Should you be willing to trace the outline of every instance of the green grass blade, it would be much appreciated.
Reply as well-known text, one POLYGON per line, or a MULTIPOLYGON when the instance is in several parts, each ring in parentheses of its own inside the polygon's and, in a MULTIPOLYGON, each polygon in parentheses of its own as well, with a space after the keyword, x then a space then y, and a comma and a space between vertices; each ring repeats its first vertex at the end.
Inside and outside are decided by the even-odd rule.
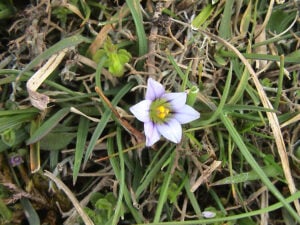
POLYGON ((63 108, 57 112, 50 118, 41 125, 32 135, 27 141, 26 144, 28 145, 36 142, 40 140, 46 135, 69 113, 69 108, 63 108))
MULTIPOLYGON (((255 53, 242 53, 242 54, 246 59, 259 60, 277 61, 280 62, 280 56, 276 55, 259 54, 255 53)), ((287 56, 284 58, 284 62, 287 63, 299 63, 300 59, 300 56, 296 54, 295 55, 287 56)), ((220 52, 223 57, 237 58, 236 54, 234 52, 230 51, 221 50, 220 52)))
POLYGON ((167 199, 167 194, 168 190, 171 180, 172 176, 171 171, 174 166, 174 162, 176 151, 173 151, 170 156, 169 159, 170 159, 167 171, 166 171, 163 183, 161 187, 161 189, 159 197, 158 202, 155 213, 154 219, 154 223, 159 222, 163 208, 164 205, 167 199))
POLYGON ((227 112, 242 111, 247 111, 251 112, 255 111, 270 112, 274 112, 274 113, 278 112, 277 110, 265 108, 260 106, 251 105, 247 105, 231 104, 226 104, 223 108, 223 112, 227 112))
POLYGON ((122 144, 122 136, 120 127, 118 125, 117 130, 117 142, 119 157, 119 163, 120 171, 118 180, 119 182, 119 190, 117 203, 115 208, 115 212, 112 221, 112 225, 117 225, 120 217, 123 216, 122 207, 122 203, 124 194, 125 186, 125 166, 124 157, 122 149, 123 149, 122 144))
MULTIPOLYGON (((236 89, 235 90, 234 94, 233 94, 228 102, 230 104, 234 104, 239 101, 242 97, 246 89, 248 84, 248 80, 250 75, 247 69, 245 67, 241 77, 239 81, 239 83, 236 89)), ((240 66, 236 63, 235 64, 236 66, 240 66)))
POLYGON ((193 192, 191 192, 190 179, 186 179, 185 181, 185 185, 184 185, 187 196, 188 197, 193 208, 195 212, 198 217, 201 217, 201 210, 197 199, 193 192))
MULTIPOLYGON (((226 217, 221 217, 209 219, 192 220, 186 221, 182 221, 162 222, 148 223, 148 225, 192 225, 207 224, 222 223, 230 221, 233 221, 244 218, 261 215, 261 214, 274 211, 278 209, 282 208, 283 204, 281 201, 270 206, 261 209, 235 215, 230 216, 226 217)), ((300 191, 298 191, 291 196, 284 200, 288 203, 290 203, 300 198, 300 191)))
POLYGON ((191 25, 193 30, 194 29, 198 29, 204 24, 211 14, 213 10, 213 6, 210 4, 209 4, 205 7, 204 7, 201 11, 195 18, 192 22, 191 25))
POLYGON ((147 38, 145 32, 143 23, 143 19, 139 3, 141 1, 137 0, 126 0, 126 2, 131 12, 135 25, 138 38, 139 50, 139 56, 142 56, 146 54, 148 50, 147 38))
POLYGON ((3 116, 10 116, 24 114, 30 114, 35 115, 39 113, 39 110, 35 108, 27 108, 29 109, 25 109, 11 110, 4 110, 6 111, 2 110, 1 109, 0 114, 1 118, 3 116))
POLYGON ((232 37, 231 28, 231 18, 232 10, 234 2, 234 0, 227 0, 225 3, 225 7, 223 13, 221 23, 219 29, 219 36, 224 39, 227 39, 232 37))
POLYGON ((52 46, 48 49, 36 57, 20 72, 18 78, 26 72, 29 71, 35 67, 43 60, 45 60, 49 58, 56 53, 66 48, 67 48, 78 45, 79 44, 83 42, 90 42, 90 39, 87 38, 80 35, 75 35, 61 40, 57 43, 52 46))
POLYGON ((231 87, 232 73, 232 64, 231 64, 226 81, 223 93, 219 104, 217 108, 214 112, 212 116, 206 122, 206 124, 210 124, 216 120, 221 112, 223 111, 223 106, 224 108, 229 92, 231 87))
POLYGON ((264 171, 263 171, 249 151, 238 132, 235 128, 232 122, 226 115, 220 114, 220 118, 224 124, 235 143, 237 145, 241 152, 244 157, 250 165, 254 171, 258 174, 261 180, 274 195, 284 206, 295 219, 299 222, 300 222, 300 218, 299 216, 287 202, 281 194, 268 178, 264 171))
MULTIPOLYGON (((179 76, 182 80, 185 80, 186 75, 183 72, 177 64, 174 58, 171 54, 167 54, 167 56, 169 60, 172 64, 175 70, 179 76)), ((193 86, 193 84, 188 80, 185 81, 187 82, 186 85, 190 88, 194 87, 193 86)))
POLYGON ((10 116, 5 116, 0 118, 0 133, 1 133, 7 130, 7 129, 11 129, 18 126, 23 123, 26 122, 30 121, 34 116, 34 114, 28 113, 27 114, 23 114, 10 116))
POLYGON ((84 117, 80 117, 79 125, 78 127, 76 144, 75 153, 74 165, 73 172, 73 185, 75 185, 80 168, 85 148, 85 145, 88 133, 89 124, 89 120, 84 117))
POLYGON ((155 178, 160 170, 161 170, 163 163, 167 161, 167 160, 170 156, 171 151, 174 151, 174 148, 168 148, 168 150, 162 155, 161 156, 161 152, 165 149, 166 145, 165 143, 160 149, 152 160, 151 163, 145 173, 144 172, 145 175, 140 182, 141 182, 135 193, 136 198, 138 199, 143 192, 145 190, 146 190, 149 185, 155 178))
POLYGON ((29 223, 29 225, 40 225, 40 220, 38 215, 36 211, 33 207, 31 203, 28 199, 24 198, 20 198, 22 199, 20 201, 23 207, 24 211, 29 223))
MULTIPOLYGON (((111 109, 107 108, 106 109, 101 118, 92 136, 88 146, 86 152, 84 160, 84 167, 90 156, 95 146, 98 139, 102 133, 106 126, 112 114, 111 109)), ((134 84, 132 83, 127 83, 127 84, 123 86, 121 90, 119 91, 111 102, 113 106, 116 106, 117 104, 128 91, 132 88, 134 84)))
MULTIPOLYGON (((133 206, 132 199, 129 191, 127 187, 125 185, 121 187, 124 187, 124 197, 126 204, 132 215, 137 223, 141 223, 143 220, 136 209, 133 206)), ((118 180, 120 180, 121 175, 120 174, 120 168, 119 163, 116 157, 111 157, 110 160, 111 165, 118 180)), ((111 155, 115 153, 114 151, 115 145, 114 147, 114 142, 113 138, 109 138, 107 144, 107 150, 109 155, 111 155)))
POLYGON ((280 57, 280 70, 278 79, 278 83, 277 92, 274 104, 274 108, 277 109, 278 109, 279 103, 281 97, 283 85, 284 69, 284 57, 282 54, 280 57))
MULTIPOLYGON (((221 185, 230 184, 235 184, 249 181, 258 180, 260 179, 259 175, 253 170, 248 172, 237 174, 232 175, 234 176, 227 177, 217 181, 211 184, 211 186, 221 185)), ((283 175, 282 170, 281 172, 276 169, 273 165, 269 165, 271 166, 266 166, 262 168, 265 173, 268 177, 276 177, 280 175, 283 175)))

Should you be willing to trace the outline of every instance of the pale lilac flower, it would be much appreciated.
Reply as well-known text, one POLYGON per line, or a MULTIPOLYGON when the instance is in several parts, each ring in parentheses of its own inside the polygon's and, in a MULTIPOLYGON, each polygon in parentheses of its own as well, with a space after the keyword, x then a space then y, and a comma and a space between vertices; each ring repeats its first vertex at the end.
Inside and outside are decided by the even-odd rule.
POLYGON ((214 218, 216 215, 216 213, 212 211, 203 211, 202 214, 203 217, 206 218, 214 218))
POLYGON ((8 159, 11 166, 14 167, 19 165, 23 163, 24 162, 22 156, 18 155, 13 155, 9 156, 9 159, 8 159))
POLYGON ((136 118, 144 123, 144 128, 146 139, 146 146, 151 146, 159 140, 161 135, 167 139, 175 143, 180 143, 182 136, 182 129, 181 124, 185 124, 197 119, 200 117, 200 113, 195 110, 190 106, 186 104, 187 93, 183 92, 171 93, 166 93, 164 88, 162 85, 151 78, 148 79, 146 95, 144 100, 131 107, 130 106, 130 111, 134 114, 136 118))

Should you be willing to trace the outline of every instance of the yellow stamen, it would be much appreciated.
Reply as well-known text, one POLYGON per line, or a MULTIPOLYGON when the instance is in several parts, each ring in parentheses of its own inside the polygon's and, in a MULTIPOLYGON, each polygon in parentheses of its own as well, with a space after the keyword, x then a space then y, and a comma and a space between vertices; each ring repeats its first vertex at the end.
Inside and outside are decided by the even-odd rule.
POLYGON ((159 117, 161 119, 165 119, 165 118, 169 113, 170 110, 167 108, 161 105, 162 106, 157 107, 156 109, 156 113, 157 117, 159 117))

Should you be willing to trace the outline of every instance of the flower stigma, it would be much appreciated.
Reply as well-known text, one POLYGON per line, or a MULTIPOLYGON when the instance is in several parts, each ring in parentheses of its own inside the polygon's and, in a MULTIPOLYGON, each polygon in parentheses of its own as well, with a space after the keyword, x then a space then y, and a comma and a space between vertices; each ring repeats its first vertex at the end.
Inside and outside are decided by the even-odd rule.
POLYGON ((170 104, 166 101, 168 100, 162 99, 155 99, 157 100, 153 101, 150 107, 150 117, 152 121, 156 123, 161 123, 159 124, 166 122, 169 117, 171 116, 170 113, 170 104))
POLYGON ((156 112, 158 117, 161 119, 165 119, 165 118, 169 113, 170 110, 164 106, 160 106, 156 108, 156 112))

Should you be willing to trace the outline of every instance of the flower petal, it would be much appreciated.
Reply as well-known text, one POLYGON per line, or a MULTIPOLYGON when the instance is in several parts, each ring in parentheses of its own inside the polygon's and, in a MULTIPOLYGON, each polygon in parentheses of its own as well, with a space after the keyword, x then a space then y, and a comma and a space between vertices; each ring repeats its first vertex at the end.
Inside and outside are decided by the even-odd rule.
POLYGON ((165 92, 165 90, 163 86, 159 83, 153 79, 151 78, 149 78, 147 84, 147 89, 145 99, 154 101, 156 99, 161 97, 165 92))
POLYGON ((160 135, 155 124, 154 123, 150 121, 151 122, 144 123, 144 128, 146 139, 146 146, 151 146, 155 143, 160 139, 160 135))
POLYGON ((182 135, 182 129, 180 123, 175 119, 170 119, 167 123, 161 124, 156 124, 157 128, 159 133, 165 137, 167 139, 175 143, 179 143, 181 141, 182 135))
POLYGON ((151 100, 144 100, 131 107, 129 109, 134 115, 137 119, 143 122, 149 122, 150 120, 149 112, 150 108, 150 106, 152 102, 151 100))
POLYGON ((174 116, 173 118, 177 120, 180 124, 185 124, 197 119, 200 118, 200 113, 198 112, 190 106, 188 105, 184 105, 183 107, 176 111, 173 115, 174 116))
POLYGON ((171 105, 172 112, 174 109, 175 111, 181 108, 185 105, 187 96, 188 95, 184 92, 178 92, 176 93, 167 93, 162 96, 162 99, 166 99, 171 105))

